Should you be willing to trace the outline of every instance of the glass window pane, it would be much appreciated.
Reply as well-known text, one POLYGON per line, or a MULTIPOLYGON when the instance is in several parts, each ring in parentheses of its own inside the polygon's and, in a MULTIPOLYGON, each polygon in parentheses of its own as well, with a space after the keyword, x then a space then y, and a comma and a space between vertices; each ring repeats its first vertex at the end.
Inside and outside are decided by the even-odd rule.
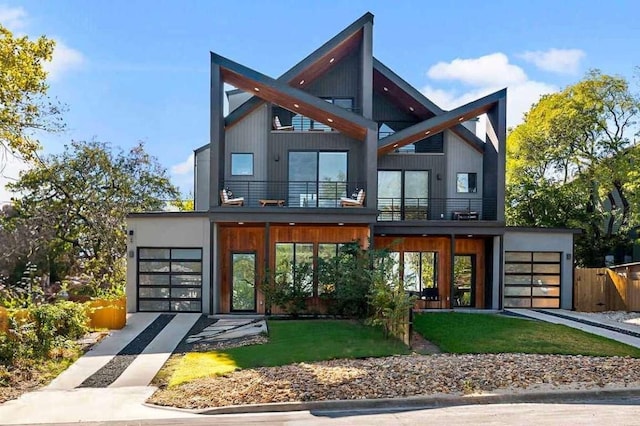
POLYGON ((171 311, 184 312, 201 312, 201 302, 197 301, 171 301, 171 311))
POLYGON ((532 256, 531 252, 506 252, 505 255, 505 262, 531 262, 532 258, 532 256))
POLYGON ((422 289, 427 288, 433 288, 437 287, 437 281, 436 277, 437 273, 437 253, 433 252, 423 252, 422 255, 422 289))
POLYGON ((560 287, 554 286, 534 286, 532 292, 533 296, 538 296, 559 297, 560 295, 560 287))
POLYGON ((293 264, 293 251, 294 243, 278 243, 275 245, 276 251, 275 261, 276 275, 276 280, 279 282, 285 281, 283 282, 293 283, 293 276, 292 272, 293 264))
POLYGON ((405 198, 428 198, 429 175, 429 171, 405 171, 405 198))
POLYGON ((150 285, 169 285, 169 275, 161 275, 139 274, 139 285, 143 286, 150 285))
POLYGON ((526 273, 530 273, 531 271, 531 264, 505 264, 505 273, 519 273, 521 274, 526 273))
POLYGON ((186 262, 182 261, 176 262, 175 261, 171 263, 171 272, 178 272, 182 273, 189 272, 197 273, 201 272, 201 266, 202 266, 201 262, 186 262))
POLYGON ((197 260, 201 260, 202 253, 201 249, 171 249, 171 255, 172 259, 197 260))
POLYGON ((536 262, 560 262, 560 253, 556 252, 534 252, 533 255, 533 261, 536 262))
POLYGON ((420 271, 420 252, 404 252, 404 272, 403 276, 404 284, 404 289, 408 291, 420 291, 419 283, 420 271))
POLYGON ((251 311, 255 310, 255 283, 256 255, 252 253, 234 253, 232 256, 232 295, 231 306, 232 310, 242 310, 251 311))
POLYGON ((332 101, 335 105, 345 109, 352 110, 353 108, 353 99, 351 98, 337 98, 332 101))
POLYGON ((250 176, 253 175, 253 153, 231 153, 231 174, 241 176, 246 175, 250 176))
POLYGON ((138 288, 140 298, 169 298, 169 288, 143 287, 138 288))
POLYGON ((559 299, 555 298, 544 299, 540 298, 534 298, 533 301, 533 308, 558 308, 560 307, 560 303, 559 299))
POLYGON ((504 295, 507 296, 531 296, 531 287, 529 286, 505 286, 504 289, 504 295))
POLYGON ((533 267, 533 272, 536 273, 550 273, 559 274, 560 272, 560 264, 534 264, 533 267))
POLYGON ((161 301, 141 300, 137 303, 139 303, 139 311, 169 311, 170 307, 169 301, 161 301))
POLYGON ((529 298, 505 298, 504 301, 504 307, 507 308, 530 308, 531 306, 531 299, 529 298))
POLYGON ((200 287, 202 279, 201 275, 171 275, 171 284, 175 286, 183 286, 200 287))
POLYGON ((171 298, 201 298, 201 288, 171 288, 171 298))
POLYGON ((533 283, 535 283, 541 285, 560 285, 560 276, 558 275, 534 275, 533 278, 533 283))
POLYGON ((505 284, 525 284, 529 285, 532 283, 530 275, 505 275, 505 284))
POLYGON ((170 253, 170 249, 156 248, 140 248, 139 251, 139 259, 169 259, 170 253))
POLYGON ((378 220, 383 221, 389 220, 394 221, 401 220, 401 185, 402 171, 378 171, 378 209, 379 213, 378 220))
POLYGON ((170 262, 150 261, 139 261, 139 272, 170 272, 170 262))

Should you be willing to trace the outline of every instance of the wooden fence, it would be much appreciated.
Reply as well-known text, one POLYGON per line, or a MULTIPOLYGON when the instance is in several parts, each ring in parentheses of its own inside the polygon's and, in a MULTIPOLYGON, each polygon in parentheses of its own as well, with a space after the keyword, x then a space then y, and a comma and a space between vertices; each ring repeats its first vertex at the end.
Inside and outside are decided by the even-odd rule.
POLYGON ((597 312, 617 310, 626 311, 640 311, 640 264, 630 264, 610 268, 579 268, 574 271, 574 306, 576 311, 589 312, 597 312))

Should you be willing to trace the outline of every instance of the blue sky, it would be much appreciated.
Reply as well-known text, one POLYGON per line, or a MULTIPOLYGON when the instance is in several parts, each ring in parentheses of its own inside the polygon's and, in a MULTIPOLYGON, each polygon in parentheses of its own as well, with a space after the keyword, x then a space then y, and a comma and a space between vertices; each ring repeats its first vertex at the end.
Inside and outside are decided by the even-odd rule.
MULTIPOLYGON (((45 152, 58 152, 69 140, 102 140, 126 148, 141 140, 168 170, 186 193, 191 189, 191 152, 208 141, 209 54, 211 50, 276 78, 367 11, 374 13, 374 55, 445 109, 452 108, 498 88, 509 87, 509 125, 518 124, 524 111, 544 93, 549 93, 579 80, 590 67, 631 78, 640 61, 636 53, 640 40, 640 1, 544 1, 526 2, 507 0, 477 2, 393 1, 177 1, 0 1, 0 23, 17 33, 35 36, 43 34, 58 41, 58 48, 50 68, 50 93, 70 107, 64 118, 69 129, 63 134, 41 137, 45 152)), ((7 177, 15 177, 20 167, 12 162, 3 171, 7 177)), ((0 202, 10 196, 2 190, 6 177, 0 178, 0 202)))

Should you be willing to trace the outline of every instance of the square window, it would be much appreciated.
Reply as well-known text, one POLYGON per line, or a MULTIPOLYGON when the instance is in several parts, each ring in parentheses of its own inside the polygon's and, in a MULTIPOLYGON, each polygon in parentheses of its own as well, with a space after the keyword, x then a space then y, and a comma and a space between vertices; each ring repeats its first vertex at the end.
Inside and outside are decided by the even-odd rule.
POLYGON ((253 153, 231 153, 231 174, 235 176, 253 176, 253 153))
POLYGON ((477 173, 457 173, 457 177, 456 184, 458 193, 477 193, 477 173))

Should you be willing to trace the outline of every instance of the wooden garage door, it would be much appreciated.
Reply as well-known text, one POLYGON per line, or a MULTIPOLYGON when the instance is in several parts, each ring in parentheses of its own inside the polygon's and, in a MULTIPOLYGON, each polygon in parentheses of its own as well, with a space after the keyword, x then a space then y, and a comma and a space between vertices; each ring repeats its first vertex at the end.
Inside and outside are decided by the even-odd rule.
POLYGON ((138 277, 137 281, 138 311, 167 312, 202 312, 202 248, 138 248, 138 277))
POLYGON ((504 308, 560 308, 561 259, 561 252, 517 252, 505 252, 504 308))

